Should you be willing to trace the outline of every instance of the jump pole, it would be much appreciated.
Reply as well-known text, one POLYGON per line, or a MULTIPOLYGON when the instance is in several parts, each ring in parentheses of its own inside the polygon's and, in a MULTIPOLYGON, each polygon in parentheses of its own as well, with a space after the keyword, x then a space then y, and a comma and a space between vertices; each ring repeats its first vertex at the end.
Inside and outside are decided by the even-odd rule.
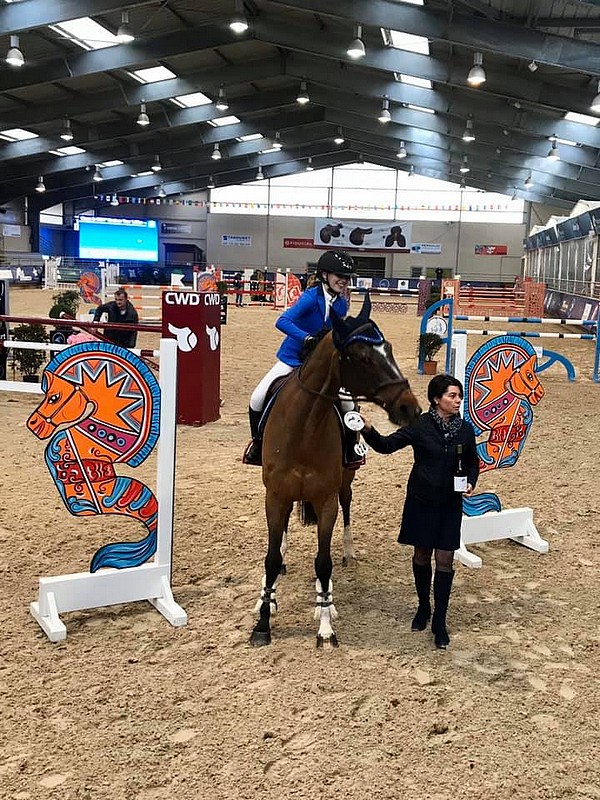
POLYGON ((60 617, 62 613, 135 601, 148 600, 174 627, 187 624, 187 613, 174 600, 171 587, 176 429, 175 424, 177 365, 177 342, 173 339, 161 339, 159 380, 161 391, 160 422, 160 434, 158 442, 157 497, 159 502, 157 540, 157 549, 152 561, 133 568, 103 570, 96 573, 77 573, 40 579, 38 600, 30 604, 30 612, 52 642, 64 641, 68 632, 60 617))

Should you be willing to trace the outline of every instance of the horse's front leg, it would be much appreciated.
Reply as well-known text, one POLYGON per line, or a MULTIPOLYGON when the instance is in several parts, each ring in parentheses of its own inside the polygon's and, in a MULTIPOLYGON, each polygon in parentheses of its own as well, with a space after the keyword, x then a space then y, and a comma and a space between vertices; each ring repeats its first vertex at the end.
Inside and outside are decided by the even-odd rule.
POLYGON ((337 516, 338 504, 338 497, 336 493, 325 501, 321 508, 315 508, 318 516, 318 551, 315 560, 316 586, 316 598, 315 617, 319 622, 319 627, 316 643, 318 648, 327 643, 333 647, 338 647, 337 638, 331 623, 338 617, 337 612, 333 603, 333 586, 331 578, 332 570, 332 562, 330 550, 333 530, 337 516))
POLYGON ((355 470, 345 470, 343 474, 343 483, 339 495, 339 499, 342 510, 343 520, 343 529, 342 544, 343 550, 342 561, 342 565, 346 566, 354 562, 356 557, 354 552, 351 525, 351 518, 350 513, 352 497, 352 491, 351 484, 355 474, 355 470))
POLYGON ((254 646, 263 646, 271 643, 270 617, 277 609, 275 594, 276 590, 275 584, 280 573, 283 561, 281 549, 284 530, 291 512, 291 504, 285 504, 273 493, 267 493, 266 500, 266 510, 268 529, 268 548, 265 560, 265 571, 261 593, 255 608, 259 613, 259 619, 252 632, 250 642, 254 646))

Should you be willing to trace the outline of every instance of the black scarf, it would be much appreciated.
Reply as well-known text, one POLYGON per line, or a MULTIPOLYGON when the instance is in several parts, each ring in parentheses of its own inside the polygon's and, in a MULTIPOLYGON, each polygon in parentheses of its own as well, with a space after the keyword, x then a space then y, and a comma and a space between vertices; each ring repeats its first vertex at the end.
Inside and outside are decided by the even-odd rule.
POLYGON ((447 419, 442 418, 439 414, 435 406, 431 405, 429 411, 429 412, 434 424, 442 434, 445 444, 450 444, 456 439, 461 428, 463 421, 459 413, 447 419))

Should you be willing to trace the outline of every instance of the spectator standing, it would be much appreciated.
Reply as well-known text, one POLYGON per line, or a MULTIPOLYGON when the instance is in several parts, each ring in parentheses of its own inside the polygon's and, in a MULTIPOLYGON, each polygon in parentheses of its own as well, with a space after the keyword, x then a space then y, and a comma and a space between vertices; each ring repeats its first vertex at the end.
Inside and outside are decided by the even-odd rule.
MULTIPOLYGON (((97 307, 94 316, 94 322, 99 322, 103 314, 107 314, 107 321, 111 323, 117 323, 136 324, 140 321, 138 315, 133 305, 129 302, 127 292, 122 289, 118 289, 114 294, 114 300, 97 307)), ((103 334, 106 339, 116 344, 127 348, 131 348, 135 347, 137 339, 137 331, 131 330, 106 329, 103 334)))

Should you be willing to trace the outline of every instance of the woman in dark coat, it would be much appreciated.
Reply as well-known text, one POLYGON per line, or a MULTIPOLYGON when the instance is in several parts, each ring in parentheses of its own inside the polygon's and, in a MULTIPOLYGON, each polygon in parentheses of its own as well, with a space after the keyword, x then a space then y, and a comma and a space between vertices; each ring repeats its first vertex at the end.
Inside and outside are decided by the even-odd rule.
POLYGON ((446 615, 454 573, 452 568, 454 552, 460 545, 463 494, 470 495, 475 487, 479 471, 474 430, 470 424, 461 418, 459 411, 463 395, 462 383, 452 376, 444 374, 433 377, 428 386, 429 410, 421 416, 414 426, 399 429, 388 436, 383 436, 364 418, 363 439, 378 453, 391 453, 410 445, 414 452, 414 463, 409 477, 398 542, 414 546, 413 571, 419 604, 411 626, 413 631, 424 630, 431 616, 430 594, 432 573, 431 558, 435 550, 436 569, 433 583, 434 607, 432 626, 436 647, 445 649, 450 642, 446 627, 446 615), (461 466, 467 477, 466 490, 455 490, 454 479, 457 471, 460 450, 461 466))

